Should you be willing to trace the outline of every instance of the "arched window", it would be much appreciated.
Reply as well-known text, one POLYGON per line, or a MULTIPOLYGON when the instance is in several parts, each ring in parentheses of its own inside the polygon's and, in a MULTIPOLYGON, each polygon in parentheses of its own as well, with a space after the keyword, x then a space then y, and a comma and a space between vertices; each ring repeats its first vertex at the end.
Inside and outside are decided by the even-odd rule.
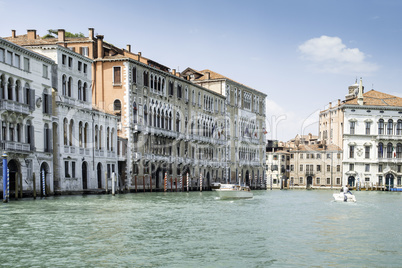
POLYGON ((80 79, 78 82, 78 100, 82 100, 82 83, 80 79))
POLYGON ((0 88, 1 98, 3 98, 4 100, 5 96, 5 86, 6 80, 5 82, 5 77, 6 76, 2 75, 0 77, 0 88))
POLYGON ((144 105, 144 125, 147 126, 148 124, 148 116, 147 105, 144 105))
POLYGON ((106 143, 107 143, 106 147, 109 152, 110 148, 110 131, 109 127, 107 127, 106 134, 106 143))
POLYGON ((166 110, 165 112, 165 129, 169 129, 168 126, 168 114, 166 110))
POLYGON ((102 144, 103 146, 102 141, 102 136, 103 128, 101 125, 99 128, 99 137, 98 135, 99 143, 99 148, 100 150, 103 148, 102 144))
POLYGON ((113 110, 117 112, 117 111, 121 111, 121 101, 118 99, 116 99, 113 104, 113 110))
POLYGON ((133 104, 133 123, 136 124, 137 124, 138 115, 136 103, 135 101, 133 104))
POLYGON ((10 77, 8 80, 7 89, 8 87, 8 100, 13 100, 13 79, 10 77))
POLYGON ((145 72, 144 70, 143 75, 143 80, 144 86, 149 86, 149 77, 148 72, 145 72))
POLYGON ((195 104, 195 92, 196 91, 192 90, 192 102, 194 106, 195 104))
POLYGON ((89 127, 88 123, 85 124, 84 133, 84 147, 87 148, 88 142, 88 133, 89 127))
POLYGON ((380 142, 378 145, 378 158, 381 158, 379 159, 383 158, 383 152, 384 148, 383 147, 383 143, 380 142))
POLYGON ((160 122, 161 118, 160 114, 160 110, 158 107, 157 112, 157 127, 160 128, 160 122))
POLYGON ((74 123, 72 119, 70 120, 69 129, 69 145, 72 146, 73 144, 73 139, 74 123))
POLYGON ((154 127, 157 127, 157 115, 156 108, 154 108, 153 111, 153 123, 154 127))
POLYGON ((392 158, 393 148, 393 147, 392 143, 388 143, 387 146, 387 158, 392 158))
POLYGON ((388 120, 387 129, 387 134, 389 135, 393 135, 393 120, 391 119, 388 120))
POLYGON ((67 80, 66 75, 63 75, 62 78, 62 95, 66 96, 67 94, 67 80))
POLYGON ((402 158, 402 144, 400 143, 398 143, 396 147, 396 158, 400 158, 398 159, 402 158))
POLYGON ((82 92, 83 96, 82 100, 86 102, 87 100, 88 102, 87 95, 87 84, 85 81, 84 83, 82 92))
POLYGON ((136 67, 133 67, 132 70, 132 81, 133 83, 137 83, 137 72, 136 67))
POLYGON ((15 101, 18 102, 19 102, 20 97, 19 99, 20 92, 21 84, 21 83, 18 79, 15 84, 15 101))
POLYGON ((402 120, 398 120, 397 122, 397 126, 396 135, 402 135, 402 120))
POLYGON ((153 90, 154 86, 154 81, 152 73, 151 76, 151 80, 150 78, 151 84, 150 86, 153 90))
POLYGON ((161 128, 164 129, 165 126, 164 122, 165 124, 165 118, 164 114, 165 114, 163 110, 162 109, 161 115, 161 119, 160 120, 161 124, 161 128))
POLYGON ((51 139, 50 134, 50 130, 48 125, 47 122, 44 126, 44 151, 46 152, 50 152, 50 141, 51 139))
POLYGON ((110 142, 111 146, 110 144, 111 147, 110 150, 113 151, 114 151, 114 129, 112 128, 111 133, 110 142))
POLYGON ((384 120, 382 119, 380 119, 378 123, 378 133, 379 135, 383 135, 384 133, 384 120))
POLYGON ((172 130, 172 114, 173 113, 169 112, 169 130, 172 130))
POLYGON ((73 82, 72 77, 69 77, 68 84, 68 90, 67 88, 68 92, 67 93, 68 97, 72 97, 72 86, 73 82))
POLYGON ((83 147, 83 141, 84 143, 83 136, 84 132, 83 128, 83 124, 81 120, 79 123, 79 147, 83 148, 81 147, 83 147))
POLYGON ((176 115, 176 131, 179 132, 180 132, 181 128, 180 130, 180 115, 178 112, 176 115))
POLYGON ((95 129, 94 137, 95 139, 95 149, 98 149, 99 147, 99 141, 98 137, 99 133, 98 131, 98 127, 96 124, 95 129))
POLYGON ((64 145, 68 145, 68 121, 66 117, 63 122, 63 133, 64 141, 64 145))

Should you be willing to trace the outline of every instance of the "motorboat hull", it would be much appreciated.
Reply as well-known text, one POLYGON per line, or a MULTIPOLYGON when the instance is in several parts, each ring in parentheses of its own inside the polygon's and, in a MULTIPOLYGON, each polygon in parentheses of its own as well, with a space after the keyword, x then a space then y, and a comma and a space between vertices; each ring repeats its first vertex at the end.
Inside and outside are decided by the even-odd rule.
POLYGON ((236 199, 247 198, 251 198, 253 197, 253 193, 251 191, 249 187, 236 185, 230 184, 221 184, 219 189, 215 189, 215 190, 218 194, 221 200, 222 199, 236 199))
POLYGON ((333 194, 333 196, 336 202, 352 202, 356 202, 356 199, 354 195, 352 194, 347 193, 346 196, 346 201, 345 201, 345 197, 344 193, 336 193, 338 194, 333 194))

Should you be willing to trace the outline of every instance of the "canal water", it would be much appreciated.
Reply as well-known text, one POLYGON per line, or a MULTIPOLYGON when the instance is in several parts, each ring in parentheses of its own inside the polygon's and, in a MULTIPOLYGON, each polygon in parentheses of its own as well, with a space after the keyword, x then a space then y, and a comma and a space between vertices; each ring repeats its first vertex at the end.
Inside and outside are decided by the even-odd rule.
POLYGON ((254 191, 254 198, 247 200, 219 200, 214 192, 166 193, 142 193, 111 196, 107 195, 50 197, 43 199, 25 199, 0 205, 0 267, 7 267, 292 267, 402 267, 402 216, 402 193, 380 192, 355 192, 358 203, 337 203, 332 201, 332 191, 273 190, 269 191, 254 191))

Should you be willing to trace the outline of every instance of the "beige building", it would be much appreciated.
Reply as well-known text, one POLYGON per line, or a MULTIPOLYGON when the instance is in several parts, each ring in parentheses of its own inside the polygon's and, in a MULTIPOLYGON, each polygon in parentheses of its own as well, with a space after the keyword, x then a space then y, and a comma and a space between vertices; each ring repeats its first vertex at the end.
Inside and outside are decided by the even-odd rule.
POLYGON ((295 146, 290 152, 290 170, 289 177, 290 175, 289 187, 292 188, 323 189, 328 188, 341 187, 342 177, 342 151, 337 145, 326 145, 325 141, 324 143, 319 142, 314 138, 310 139, 304 139, 302 143, 296 140, 295 146))
POLYGON ((265 99, 266 95, 215 73, 191 72, 179 73, 153 60, 143 57, 141 52, 133 53, 129 44, 126 48, 118 48, 104 41, 102 35, 94 36, 94 29, 90 27, 88 37, 66 37, 64 30, 58 30, 58 37, 41 40, 63 46, 93 60, 92 69, 92 103, 100 109, 117 115, 119 119, 118 128, 119 142, 117 149, 119 172, 126 188, 162 189, 164 176, 168 175, 168 188, 184 186, 188 174, 190 186, 199 186, 202 177, 204 187, 215 181, 236 181, 239 173, 248 184, 255 184, 258 177, 261 181, 263 172, 265 141, 263 132, 265 119, 265 99), (212 86, 216 81, 222 85, 221 89, 212 86), (181 184, 179 179, 186 177, 181 184))

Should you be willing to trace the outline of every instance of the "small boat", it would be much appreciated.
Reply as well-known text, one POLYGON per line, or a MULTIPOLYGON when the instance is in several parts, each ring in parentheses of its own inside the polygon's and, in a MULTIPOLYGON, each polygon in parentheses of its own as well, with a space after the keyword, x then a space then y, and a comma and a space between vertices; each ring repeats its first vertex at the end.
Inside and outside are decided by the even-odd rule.
POLYGON ((248 186, 243 186, 236 184, 220 184, 220 188, 214 189, 214 191, 218 192, 220 199, 231 199, 248 198, 252 198, 253 194, 248 186))
POLYGON ((342 191, 341 193, 337 193, 333 194, 333 196, 336 202, 356 202, 356 199, 354 195, 350 193, 347 193, 346 196, 346 201, 345 199, 345 195, 342 191))

